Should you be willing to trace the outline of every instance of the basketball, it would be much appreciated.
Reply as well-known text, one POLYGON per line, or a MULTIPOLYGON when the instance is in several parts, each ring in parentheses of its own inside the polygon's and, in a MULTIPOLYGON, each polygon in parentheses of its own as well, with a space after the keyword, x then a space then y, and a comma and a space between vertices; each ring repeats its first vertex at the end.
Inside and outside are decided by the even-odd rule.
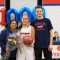
POLYGON ((31 36, 24 36, 23 39, 23 43, 26 45, 31 45, 33 42, 33 40, 31 36))

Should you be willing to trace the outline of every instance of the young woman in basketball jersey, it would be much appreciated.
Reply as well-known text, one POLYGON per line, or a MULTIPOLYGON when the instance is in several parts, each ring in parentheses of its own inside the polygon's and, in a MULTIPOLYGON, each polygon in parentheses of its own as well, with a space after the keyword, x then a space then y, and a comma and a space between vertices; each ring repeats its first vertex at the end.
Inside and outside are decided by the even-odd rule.
POLYGON ((19 50, 18 48, 17 55, 16 59, 17 58, 16 60, 34 60, 34 49, 33 45, 35 41, 35 32, 34 28, 30 25, 30 20, 29 22, 28 14, 26 13, 24 13, 22 19, 22 25, 19 27, 20 29, 18 33, 19 36, 19 33, 22 39, 22 44, 21 42, 20 47, 17 47, 21 49, 19 50), (20 52, 20 50, 21 50, 21 51, 20 52))

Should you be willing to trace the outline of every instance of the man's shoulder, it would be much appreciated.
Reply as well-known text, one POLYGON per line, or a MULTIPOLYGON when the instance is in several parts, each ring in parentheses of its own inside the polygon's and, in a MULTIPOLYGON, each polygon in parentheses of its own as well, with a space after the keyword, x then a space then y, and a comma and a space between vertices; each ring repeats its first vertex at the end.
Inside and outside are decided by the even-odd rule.
POLYGON ((49 21, 51 19, 47 18, 43 18, 43 20, 49 21))
POLYGON ((49 18, 43 18, 43 20, 47 22, 47 23, 51 22, 49 18))

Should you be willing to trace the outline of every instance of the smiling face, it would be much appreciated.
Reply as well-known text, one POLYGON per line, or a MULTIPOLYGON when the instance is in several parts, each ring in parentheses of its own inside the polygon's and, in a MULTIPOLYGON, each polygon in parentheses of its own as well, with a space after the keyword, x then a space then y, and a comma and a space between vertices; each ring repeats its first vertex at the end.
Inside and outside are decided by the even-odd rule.
POLYGON ((29 23, 28 15, 23 15, 22 20, 22 24, 26 25, 27 24, 29 23))
POLYGON ((10 28, 11 30, 15 30, 17 27, 17 22, 16 21, 12 21, 10 24, 10 28))

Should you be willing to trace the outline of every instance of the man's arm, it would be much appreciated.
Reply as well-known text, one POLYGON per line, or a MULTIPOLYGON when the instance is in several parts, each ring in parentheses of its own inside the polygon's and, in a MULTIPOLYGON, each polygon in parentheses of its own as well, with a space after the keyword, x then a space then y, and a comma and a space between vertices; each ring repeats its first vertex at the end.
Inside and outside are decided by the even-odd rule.
POLYGON ((49 31, 50 35, 50 45, 54 44, 53 43, 53 30, 52 29, 49 31))
POLYGON ((31 26, 32 31, 31 29, 31 35, 33 39, 33 41, 32 45, 34 45, 35 41, 35 31, 34 27, 31 26))
POLYGON ((52 29, 49 31, 50 35, 50 41, 49 48, 47 48, 51 51, 52 51, 53 39, 53 30, 52 29))

